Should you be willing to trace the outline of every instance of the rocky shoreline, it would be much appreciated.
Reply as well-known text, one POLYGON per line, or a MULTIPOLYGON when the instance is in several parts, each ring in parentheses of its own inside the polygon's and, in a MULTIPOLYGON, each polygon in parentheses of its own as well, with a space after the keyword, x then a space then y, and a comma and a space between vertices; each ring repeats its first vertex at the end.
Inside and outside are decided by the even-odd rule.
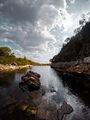
POLYGON ((51 67, 55 69, 57 72, 57 73, 62 79, 64 83, 64 84, 68 84, 68 86, 84 100, 86 104, 90 105, 89 103, 90 99, 90 93, 89 95, 90 91, 90 63, 86 64, 88 63, 80 62, 78 62, 74 61, 76 62, 72 62, 56 63, 52 63, 51 67))
POLYGON ((61 62, 53 63, 52 62, 51 67, 63 74, 70 74, 68 73, 72 74, 75 73, 79 74, 83 74, 90 75, 90 60, 89 62, 85 62, 85 61, 80 60, 78 61, 65 62, 61 62))
POLYGON ((0 72, 11 72, 16 70, 27 69, 31 67, 31 65, 20 65, 22 66, 14 65, 4 65, 0 64, 0 72))
MULTIPOLYGON (((39 120, 62 120, 65 114, 69 114, 73 112, 73 110, 72 106, 68 104, 64 101, 62 105, 62 106, 57 109, 56 104, 53 100, 50 101, 44 100, 42 102, 38 104, 34 111, 35 111, 35 115, 34 113, 36 120, 38 119, 39 120)), ((19 88, 24 92, 26 92, 29 97, 31 98, 31 92, 38 91, 36 92, 40 91, 42 92, 40 92, 42 97, 45 93, 43 95, 43 90, 41 89, 40 78, 40 74, 36 73, 32 71, 28 71, 24 76, 23 75, 19 84, 19 88)), ((29 107, 27 107, 25 111, 27 111, 29 107)), ((53 92, 55 92, 54 90, 53 92)))

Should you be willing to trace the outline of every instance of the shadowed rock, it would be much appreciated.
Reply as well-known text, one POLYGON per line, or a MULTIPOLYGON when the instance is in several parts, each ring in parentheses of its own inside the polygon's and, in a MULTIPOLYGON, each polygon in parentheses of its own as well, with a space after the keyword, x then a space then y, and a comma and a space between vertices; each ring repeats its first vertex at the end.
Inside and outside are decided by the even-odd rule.
POLYGON ((31 91, 38 90, 40 87, 40 79, 39 81, 40 75, 39 74, 31 71, 30 71, 25 74, 27 75, 22 76, 21 81, 19 84, 19 86, 22 90, 26 91, 27 90, 31 91))
POLYGON ((30 72, 27 72, 25 76, 29 77, 33 76, 31 77, 35 77, 40 78, 40 74, 36 73, 32 71, 28 71, 30 72))

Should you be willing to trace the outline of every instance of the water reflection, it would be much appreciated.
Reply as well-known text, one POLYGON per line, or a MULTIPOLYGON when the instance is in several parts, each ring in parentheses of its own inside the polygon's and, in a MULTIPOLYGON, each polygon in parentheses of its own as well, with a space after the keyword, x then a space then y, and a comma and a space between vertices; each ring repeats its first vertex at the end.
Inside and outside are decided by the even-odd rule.
POLYGON ((47 99, 51 98, 52 96, 52 99, 56 101, 58 104, 63 102, 65 100, 65 96, 66 96, 64 87, 62 83, 62 81, 57 75, 55 71, 49 67, 45 66, 46 67, 41 66, 43 67, 39 66, 41 67, 33 67, 32 70, 39 73, 41 76, 41 81, 42 87, 43 85, 46 89, 47 90, 48 88, 48 92, 46 94, 47 99), (56 92, 51 93, 53 92, 51 92, 52 86, 53 88, 56 92))
MULTIPOLYGON (((53 93, 49 91, 47 91, 46 95, 43 97, 49 100, 52 99, 57 103, 57 107, 61 107, 59 106, 61 105, 63 101, 65 101, 73 107, 74 111, 74 112, 69 115, 64 117, 64 120, 90 120, 90 109, 89 107, 85 105, 84 101, 76 94, 72 94, 74 93, 73 91, 73 87, 70 87, 68 83, 68 86, 65 81, 63 83, 61 76, 57 74, 54 70, 48 67, 34 67, 33 70, 41 74, 41 81, 42 85, 48 89, 52 88, 53 86, 56 91, 57 92, 53 93)), ((74 87, 75 87, 75 83, 73 82, 74 87)), ((76 88, 78 87, 77 85, 76 88)))
MULTIPOLYGON (((81 77, 74 76, 70 76, 66 75, 67 76, 62 76, 64 86, 66 87, 64 88, 68 87, 68 88, 75 96, 79 96, 83 99, 85 104, 89 106, 90 106, 90 93, 89 95, 90 91, 90 80, 86 78, 81 76, 81 77)), ((61 78, 61 76, 57 71, 57 75, 61 78)))
POLYGON ((18 71, 10 72, 0 73, 0 87, 7 87, 7 88, 13 85, 17 82, 19 82, 19 80, 20 80, 22 75, 25 74, 26 70, 22 70, 18 71))
POLYGON ((89 107, 85 105, 83 101, 77 94, 73 94, 72 89, 70 89, 69 85, 66 85, 66 82, 63 83, 61 76, 60 76, 52 69, 48 66, 35 66, 37 67, 32 67, 32 70, 35 72, 39 73, 41 76, 41 78, 40 79, 42 88, 45 90, 45 94, 42 96, 40 91, 38 91, 30 93, 32 97, 31 98, 27 98, 29 97, 19 89, 18 84, 20 80, 22 75, 25 74, 26 70, 24 71, 14 72, 10 73, 0 74, 0 108, 1 108, 7 105, 17 101, 19 102, 22 101, 27 101, 27 99, 29 99, 29 103, 32 103, 32 99, 34 104, 37 103, 37 105, 41 104, 43 101, 47 103, 47 102, 50 103, 52 102, 54 105, 54 102, 57 106, 57 108, 61 106, 61 104, 65 101, 73 107, 74 111, 74 112, 67 116, 65 116, 63 120, 90 120, 90 111, 89 107))
POLYGON ((11 86, 9 85, 14 81, 15 77, 15 73, 4 73, 0 74, 0 86, 5 87, 11 86))

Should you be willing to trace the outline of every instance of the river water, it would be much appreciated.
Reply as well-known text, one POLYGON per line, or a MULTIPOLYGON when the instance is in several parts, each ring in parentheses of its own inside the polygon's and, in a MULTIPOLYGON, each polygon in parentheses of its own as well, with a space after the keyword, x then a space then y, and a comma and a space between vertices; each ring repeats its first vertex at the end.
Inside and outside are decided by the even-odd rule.
MULTIPOLYGON (((58 109, 63 103, 65 101, 72 106, 73 110, 73 112, 71 114, 67 115, 64 116, 63 120, 90 120, 90 107, 89 109, 88 105, 85 105, 85 101, 78 96, 78 95, 74 93, 72 89, 67 86, 69 85, 65 85, 63 82, 62 78, 59 76, 58 75, 55 70, 54 70, 48 66, 35 66, 31 68, 31 70, 40 74, 42 76, 40 77, 41 87, 44 89, 45 93, 41 99, 43 100, 50 101, 52 100, 56 104, 57 108, 58 109)), ((0 109, 4 108, 6 106, 11 102, 12 103, 16 100, 20 101, 21 100, 23 99, 24 101, 27 97, 28 100, 28 96, 24 93, 22 96, 22 92, 19 88, 18 83, 20 82, 21 76, 22 76, 28 71, 21 71, 17 72, 14 72, 6 74, 0 74, 0 109)), ((38 99, 37 97, 36 99, 38 99)))

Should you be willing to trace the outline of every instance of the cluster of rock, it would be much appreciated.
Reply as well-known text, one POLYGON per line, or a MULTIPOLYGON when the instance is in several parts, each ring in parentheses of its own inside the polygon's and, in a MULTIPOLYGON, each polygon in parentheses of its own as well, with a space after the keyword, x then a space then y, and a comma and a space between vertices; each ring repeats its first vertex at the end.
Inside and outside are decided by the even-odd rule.
MULTIPOLYGON (((36 110, 29 109, 30 113, 31 112, 33 113, 34 111, 34 114, 36 118, 36 119, 41 120, 62 120, 65 114, 70 114, 73 110, 73 109, 70 105, 65 102, 64 102, 60 108, 58 109, 57 110, 57 106, 55 102, 56 101, 50 100, 45 100, 43 99, 39 101, 41 102, 37 104, 39 105, 34 109, 36 110)), ((41 94, 39 93, 41 89, 40 88, 40 75, 37 73, 30 71, 28 72, 23 76, 22 76, 20 84, 19 82, 19 87, 24 91, 28 93, 28 95, 30 95, 32 94, 32 95, 36 92, 37 94, 41 94), (32 92, 30 91, 34 91, 35 92, 32 92), (35 90, 37 90, 39 91, 35 91, 35 90), (30 93, 30 92, 32 93, 30 94, 30 93)), ((56 92, 52 86, 51 91, 52 92, 56 92)), ((37 95, 35 93, 36 97, 35 95, 35 100, 37 99, 37 95)), ((28 110, 27 108, 29 108, 28 106, 26 109, 28 110)), ((31 113, 29 114, 32 115, 31 113)))
POLYGON ((57 109, 55 102, 52 100, 50 101, 44 101, 39 105, 37 113, 37 118, 40 120, 63 120, 63 118, 65 114, 69 114, 73 112, 73 108, 70 106, 72 105, 70 105, 65 102, 63 103, 61 107, 57 109))
POLYGON ((57 114, 58 120, 62 120, 65 114, 69 114, 73 112, 73 108, 68 104, 65 102, 64 102, 62 106, 57 110, 57 114))
POLYGON ((40 79, 39 81, 40 75, 39 74, 31 71, 27 72, 24 76, 22 76, 20 84, 19 82, 19 87, 23 90, 25 91, 26 90, 32 91, 37 90, 40 88, 40 79))

